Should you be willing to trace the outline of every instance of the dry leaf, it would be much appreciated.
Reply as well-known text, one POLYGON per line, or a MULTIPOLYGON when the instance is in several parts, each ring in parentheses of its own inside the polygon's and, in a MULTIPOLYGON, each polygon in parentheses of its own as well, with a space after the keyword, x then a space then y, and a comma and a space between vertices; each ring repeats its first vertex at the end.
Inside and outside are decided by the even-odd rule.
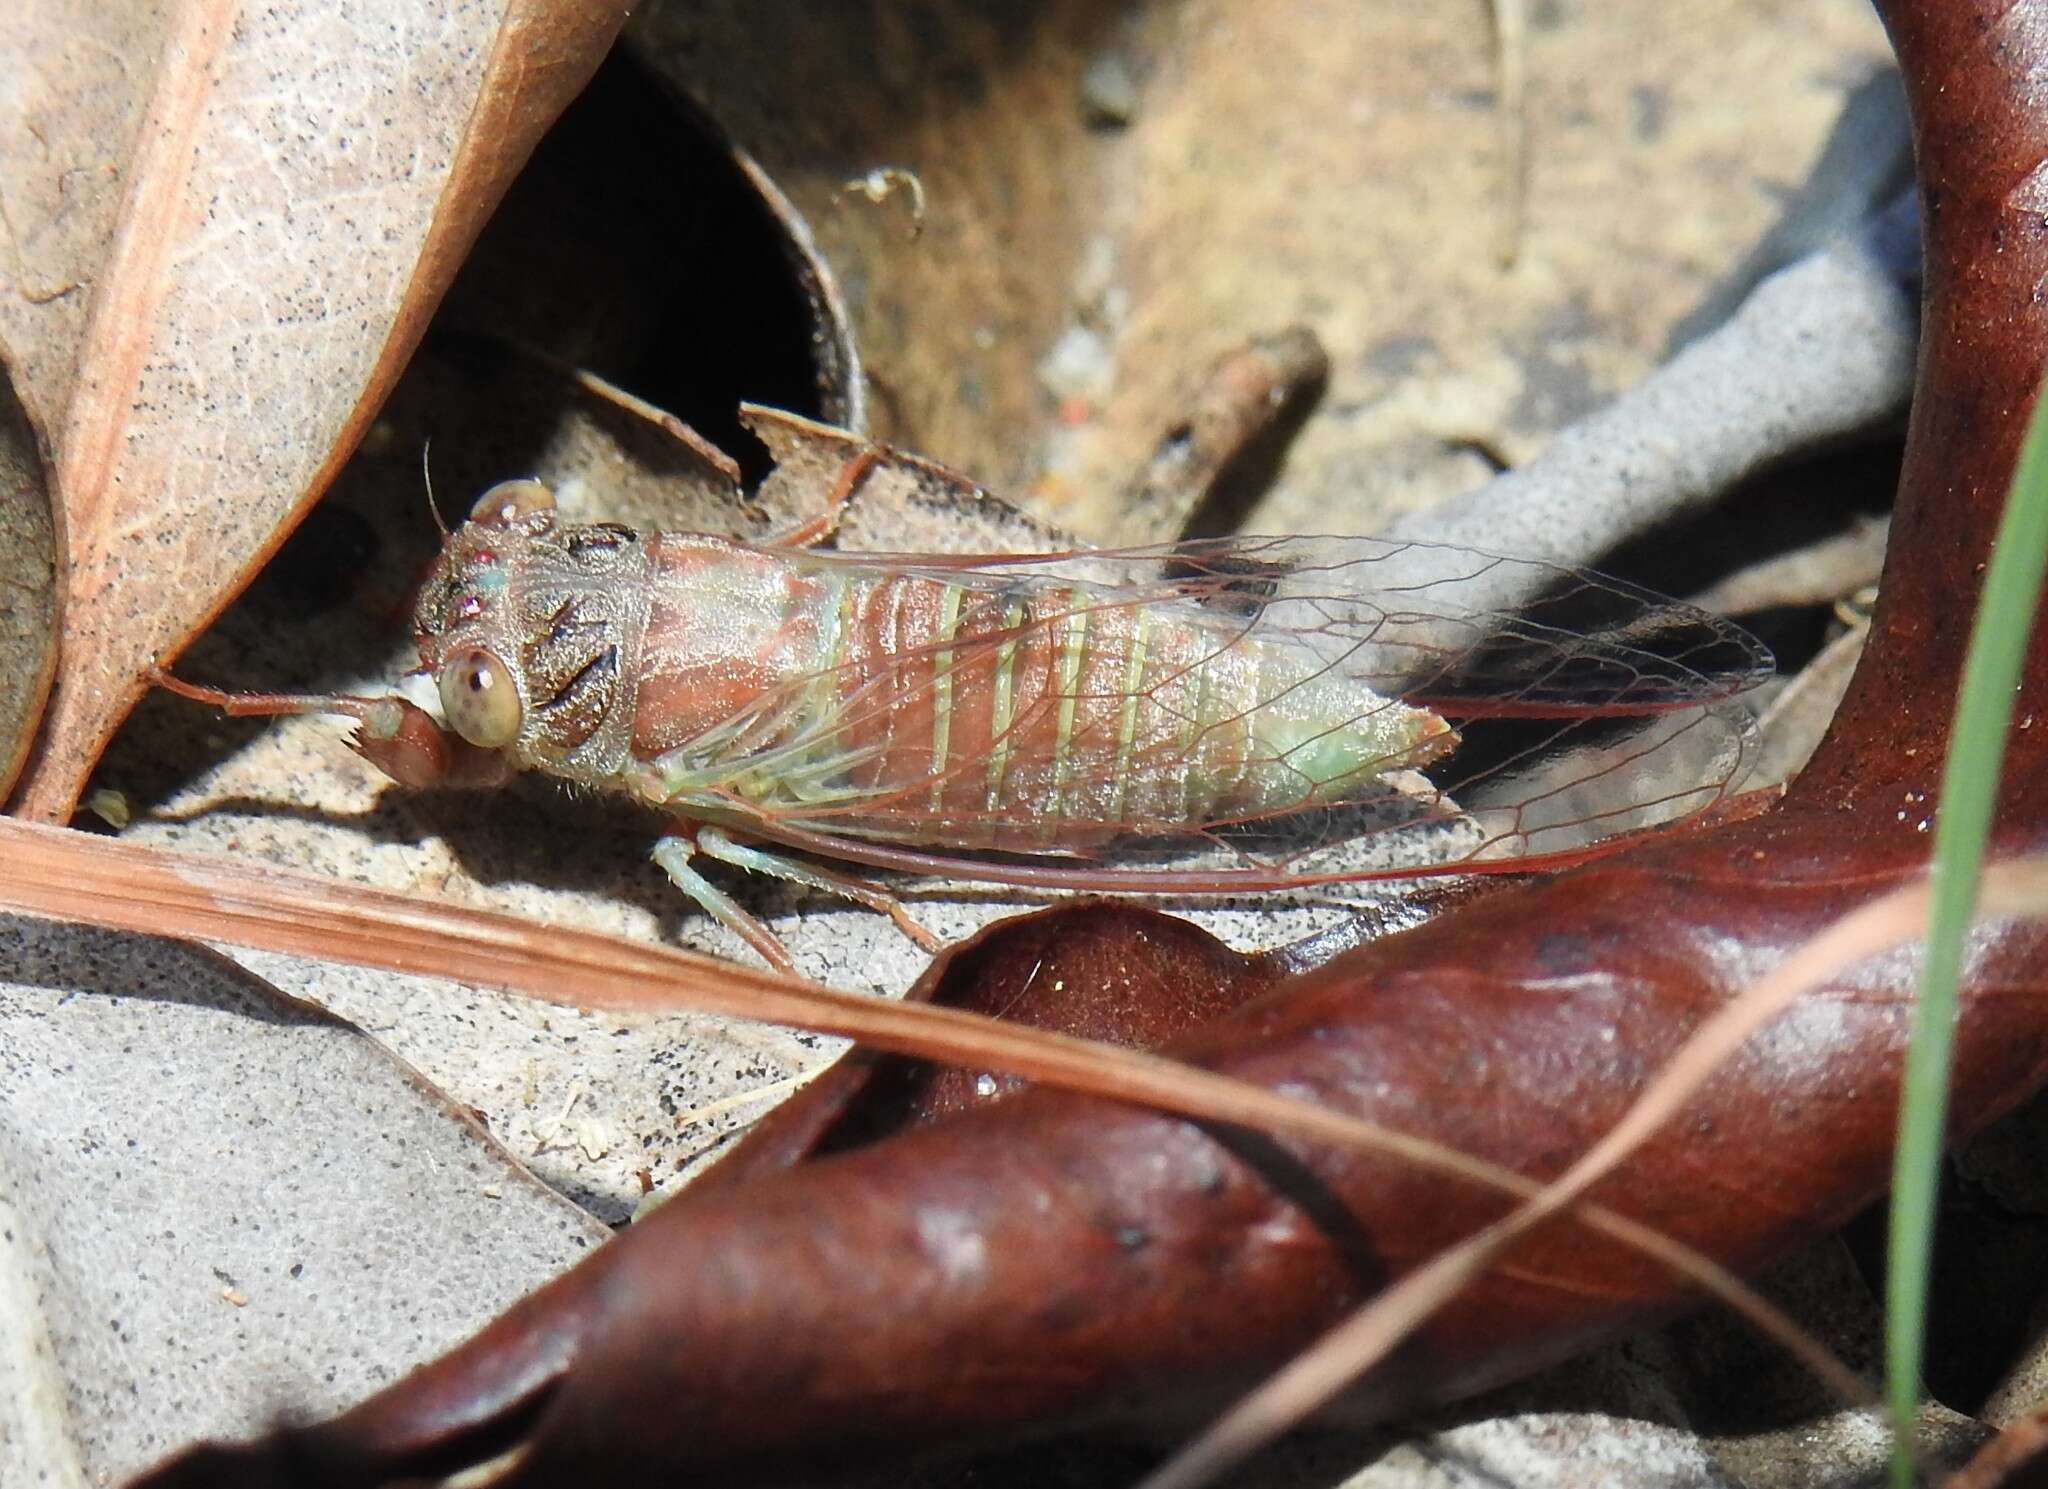
POLYGON ((362 1033, 270 989, 206 951, 4 916, 0 931, 10 950, 0 973, 0 1313, 0 1483, 111 1484, 144 1467, 199 1422, 230 1432, 287 1407, 338 1406, 460 1338, 518 1295, 595 1248, 608 1231, 531 1176, 473 1121, 362 1033), (246 1371, 252 1336, 290 1342, 259 1351, 264 1367, 246 1371))
POLYGON ((105 741, 139 692, 142 670, 171 654, 225 603, 333 475, 398 375, 473 237, 541 133, 594 70, 624 9, 524 0, 457 10, 419 0, 358 17, 313 4, 266 8, 259 21, 225 0, 192 0, 176 13, 132 159, 117 238, 98 284, 75 387, 57 435, 70 572, 60 679, 42 743, 23 784, 19 810, 44 820, 66 817, 105 741))
POLYGON ((46 432, 56 433, 69 400, 93 288, 110 254, 130 157, 173 6, 133 0, 14 0, 0 11, 0 57, 5 59, 6 86, 0 88, 0 340, 11 349, 19 394, 46 432))
POLYGON ((4 351, 0 348, 0 803, 4 803, 31 741, 55 669, 58 563, 56 530, 47 477, 47 449, 9 377, 4 351))

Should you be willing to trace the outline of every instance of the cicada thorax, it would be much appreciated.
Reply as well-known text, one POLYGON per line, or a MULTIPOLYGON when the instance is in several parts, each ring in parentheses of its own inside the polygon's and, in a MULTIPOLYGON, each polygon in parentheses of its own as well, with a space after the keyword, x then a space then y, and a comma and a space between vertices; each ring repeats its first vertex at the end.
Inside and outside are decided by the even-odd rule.
POLYGON ((775 753, 815 722, 825 689, 819 674, 829 665, 833 608, 841 585, 792 553, 699 534, 650 534, 645 638, 640 651, 630 741, 633 760, 650 765, 666 759, 680 770, 688 762, 711 772, 745 772, 756 758, 775 753))

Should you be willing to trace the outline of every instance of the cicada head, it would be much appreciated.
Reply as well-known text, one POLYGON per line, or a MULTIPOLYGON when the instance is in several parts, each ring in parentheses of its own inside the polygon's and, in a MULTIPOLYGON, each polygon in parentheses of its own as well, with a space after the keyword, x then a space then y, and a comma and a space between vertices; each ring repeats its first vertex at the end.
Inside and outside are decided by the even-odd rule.
POLYGON ((505 751, 518 764, 593 782, 612 768, 613 738, 626 724, 613 718, 620 695, 620 642, 638 601, 632 573, 641 559, 638 535, 612 524, 582 525, 560 523, 548 488, 533 479, 499 483, 480 497, 466 522, 450 536, 420 592, 414 615, 422 670, 435 682, 446 727, 476 748, 505 751))

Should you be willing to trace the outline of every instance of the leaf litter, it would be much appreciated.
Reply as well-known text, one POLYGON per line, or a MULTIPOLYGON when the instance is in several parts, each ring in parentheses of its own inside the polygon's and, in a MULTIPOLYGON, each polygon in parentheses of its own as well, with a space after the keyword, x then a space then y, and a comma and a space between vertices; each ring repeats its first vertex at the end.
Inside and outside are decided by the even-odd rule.
MULTIPOLYGON (((147 839, 210 844, 281 863, 318 863, 350 876, 405 883, 654 937, 702 936, 634 851, 645 822, 632 814, 591 817, 587 803, 565 803, 544 790, 514 797, 502 836, 484 822, 494 804, 478 800, 407 801, 368 778, 364 767, 309 724, 255 732, 152 702, 139 737, 192 746, 208 737, 255 739, 238 758, 171 791, 143 790, 157 817, 137 829, 147 839)), ((437 1072, 467 1102, 479 1035, 522 1052, 523 1066, 503 1059, 484 1102, 502 1132, 564 1158, 554 1180, 608 1214, 634 1193, 636 1169, 683 1162, 709 1135, 700 1132, 671 1143, 667 1134, 625 1128, 581 1134, 567 1149, 556 1146, 562 1123, 634 1108, 646 1068, 666 1071, 654 1105, 688 1110, 728 1100, 715 1076, 725 1074, 743 1090, 788 1079, 821 1057, 815 1042, 794 1035, 720 1055, 710 1044, 674 1049, 636 1046, 605 1020, 557 1013, 506 1013, 489 999, 402 980, 344 990, 335 974, 270 962, 271 972, 356 1011, 375 1028, 439 1028, 418 1039, 423 1056, 442 1042, 437 1072), (615 1050, 621 1057, 592 1071, 593 1045, 615 1050), (609 1155, 594 1166, 581 1158, 597 1149, 609 1155), (565 1058, 579 1074, 556 1074, 565 1058)), ((351 637, 305 646, 314 616, 271 651, 223 626, 189 664, 210 680, 273 687, 286 678, 326 685, 383 680, 404 647, 390 638, 404 586, 386 570, 344 600, 351 637)), ((795 941, 804 922, 819 925, 815 964, 831 972, 880 965, 893 933, 875 917, 791 898, 777 925, 795 941)), ((640 458, 564 455, 565 485, 597 501, 648 466, 640 458)), ((371 481, 408 491, 418 466, 409 438, 373 437, 363 464, 371 481)), ((153 745, 110 759, 106 780, 160 786, 168 777, 153 745)), ((343 528, 352 509, 377 534, 376 500, 343 492, 329 505, 343 528)), ((1274 940, 1275 924, 1248 913, 1223 925, 1240 943, 1274 940)), ((963 931, 978 921, 975 908, 917 907, 938 929, 963 931)), ((1307 907, 1296 926, 1313 930, 1341 917, 1341 912, 1307 907)), ((902 985, 913 966, 866 983, 902 985)), ((276 608, 253 627, 280 630, 276 608)), ((422 532, 389 551, 418 550, 422 532)))
POLYGON ((127 195, 78 354, 79 372, 56 432, 69 564, 62 648, 67 660, 16 810, 50 821, 67 818, 103 745, 140 691, 143 672, 217 612, 330 479, 398 375, 459 259, 543 125, 586 81, 623 13, 611 6, 551 14, 542 0, 520 0, 505 10, 418 4, 380 11, 371 25, 319 6, 273 8, 263 26, 237 24, 231 8, 199 3, 178 9, 156 68, 134 155, 124 165, 127 195))

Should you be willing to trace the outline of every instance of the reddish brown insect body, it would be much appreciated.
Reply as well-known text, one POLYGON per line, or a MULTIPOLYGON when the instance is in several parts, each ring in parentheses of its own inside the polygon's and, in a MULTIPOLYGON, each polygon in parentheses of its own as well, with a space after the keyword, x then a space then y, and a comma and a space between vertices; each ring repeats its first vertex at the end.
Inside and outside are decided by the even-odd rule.
MULTIPOLYGON (((663 533, 644 539, 636 556, 621 536, 606 559, 646 600, 621 597, 609 628, 557 593, 541 559, 507 573, 502 594, 513 611, 547 612, 548 625, 520 648, 518 672, 529 714, 545 726, 526 748, 532 763, 593 785, 622 785, 652 802, 721 817, 759 813, 800 827, 960 849, 1077 850, 1127 835, 1169 833, 1234 817, 1255 818, 1355 796, 1387 769, 1428 760, 1450 744, 1449 728, 1429 712, 1369 694, 1296 637, 1248 637, 1243 617, 1207 615, 1189 601, 1134 603, 1111 592, 1025 574, 900 573, 880 564, 663 533), (569 637, 615 635, 590 657, 564 649, 569 637)), ((454 608, 468 611, 480 581, 488 589, 509 543, 498 540, 451 590, 454 608)), ((498 638, 465 629, 445 655, 498 638)), ((451 605, 437 601, 421 628, 431 634, 451 605)), ((539 545, 553 534, 537 524, 525 536, 539 545)))
MULTIPOLYGON (((493 488, 447 542, 415 611, 422 670, 435 678, 446 728, 397 700, 244 699, 241 713, 343 707, 365 723, 359 749, 401 779, 491 781, 522 767, 633 796, 694 823, 655 854, 680 885, 773 957, 771 937, 687 864, 696 851, 894 907, 871 886, 737 845, 726 828, 860 862, 1036 885, 1213 893, 1446 869, 1472 860, 1575 850, 1601 834, 1711 806, 1740 769, 1749 738, 1746 716, 1717 707, 1769 666, 1761 648, 1727 624, 1608 579, 1464 550, 1358 539, 1233 539, 1125 551, 991 557, 856 555, 560 520, 548 491, 531 480, 493 488), (1459 746, 1460 731, 1509 719, 1558 721, 1456 776, 1456 795, 1420 774, 1459 746), (1453 852, 1332 863, 1313 854, 1416 825, 1465 829, 1453 852), (1228 864, 1100 867, 1073 863, 1122 838, 1234 849, 1228 864), (1506 579, 1538 601, 1509 614, 1487 601, 1506 579), (1068 859, 1022 863, 989 853, 1068 859)), ((871 449, 842 468, 828 514, 800 534, 815 541, 878 454, 871 449)))

